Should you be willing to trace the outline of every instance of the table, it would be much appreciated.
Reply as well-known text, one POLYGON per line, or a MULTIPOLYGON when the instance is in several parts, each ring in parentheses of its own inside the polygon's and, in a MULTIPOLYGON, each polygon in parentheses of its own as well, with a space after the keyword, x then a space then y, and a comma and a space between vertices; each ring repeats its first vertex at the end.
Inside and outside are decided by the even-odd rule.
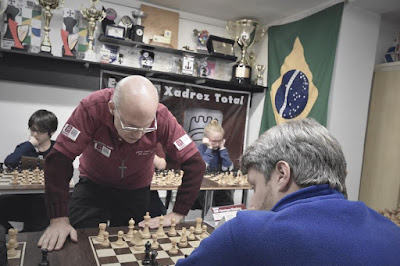
MULTIPOLYGON (((78 243, 73 243, 68 238, 62 249, 58 251, 49 252, 47 258, 52 266, 57 265, 57 266, 70 265, 97 265, 94 256, 88 237, 91 236, 98 236, 99 228, 91 228, 89 229, 78 229, 78 243)), ((30 233, 19 233, 17 238, 18 242, 26 242, 24 266, 37 266, 41 259, 41 250, 37 247, 37 243, 43 232, 34 232, 30 233)), ((106 228, 110 235, 116 235, 120 229, 126 233, 128 230, 128 226, 123 227, 106 228)), ((188 228, 196 225, 196 222, 185 222, 187 223, 182 223, 176 226, 177 231, 184 226, 188 228)), ((207 229, 208 233, 212 233, 215 230, 210 226, 203 222, 202 225, 207 225, 207 229)), ((170 230, 166 226, 165 231, 170 230)), ((137 225, 134 230, 138 230, 137 225)))
MULTIPOLYGON (((202 183, 200 189, 205 191, 205 202, 204 207, 202 211, 201 217, 204 219, 213 202, 213 195, 215 190, 242 190, 242 203, 246 205, 247 201, 247 193, 249 189, 252 189, 252 186, 248 184, 242 185, 221 185, 216 182, 211 180, 207 178, 203 178, 202 183)), ((19 194, 40 193, 44 193, 44 184, 40 184, 24 185, 21 184, 17 185, 9 185, 9 179, 5 180, 4 175, 0 180, 0 194, 19 194)), ((164 185, 152 184, 150 190, 177 190, 180 186, 172 185, 164 185)), ((70 191, 72 191, 75 184, 74 181, 75 178, 72 178, 70 184, 70 191)))

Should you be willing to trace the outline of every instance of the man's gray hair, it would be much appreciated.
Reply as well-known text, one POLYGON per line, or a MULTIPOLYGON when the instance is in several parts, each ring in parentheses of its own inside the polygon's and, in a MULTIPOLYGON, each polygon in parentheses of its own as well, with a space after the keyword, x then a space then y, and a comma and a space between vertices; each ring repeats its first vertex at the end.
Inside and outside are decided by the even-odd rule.
POLYGON ((279 161, 284 161, 289 164, 291 171, 291 177, 296 185, 302 187, 306 187, 319 184, 327 184, 341 192, 347 197, 345 181, 347 164, 341 146, 337 140, 328 130, 313 119, 309 118, 289 122, 273 127, 267 131, 255 141, 255 143, 248 147, 241 159, 241 171, 246 174, 250 166, 263 173, 268 182, 278 160, 279 161))

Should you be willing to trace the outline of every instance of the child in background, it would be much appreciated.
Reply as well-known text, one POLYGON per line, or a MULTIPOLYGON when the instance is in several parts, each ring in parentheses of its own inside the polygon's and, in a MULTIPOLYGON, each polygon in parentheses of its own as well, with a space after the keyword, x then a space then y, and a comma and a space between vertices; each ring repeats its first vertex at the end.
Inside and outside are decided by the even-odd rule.
MULTIPOLYGON (((217 120, 212 120, 204 129, 204 135, 201 145, 200 143, 197 147, 206 165, 207 170, 212 171, 229 171, 233 170, 234 166, 229 156, 229 154, 225 146, 224 130, 217 120)), ((232 190, 218 190, 214 192, 213 202, 212 206, 224 206, 233 204, 232 194, 232 190)), ((199 204, 202 209, 204 206, 204 191, 199 191, 198 197, 194 205, 193 209, 199 208, 199 204)))
MULTIPOLYGON (((8 194, 4 195, 0 195, 0 224, 7 230, 12 227, 8 221, 24 222, 23 232, 41 231, 45 229, 49 223, 44 201, 44 194, 8 194)), ((22 156, 34 157, 43 159, 51 150, 55 142, 51 140, 51 137, 57 129, 58 123, 57 117, 52 112, 45 110, 37 110, 30 118, 28 122, 30 133, 28 140, 20 144, 15 148, 14 152, 7 156, 4 162, 7 167, 12 168, 17 168, 22 156)))

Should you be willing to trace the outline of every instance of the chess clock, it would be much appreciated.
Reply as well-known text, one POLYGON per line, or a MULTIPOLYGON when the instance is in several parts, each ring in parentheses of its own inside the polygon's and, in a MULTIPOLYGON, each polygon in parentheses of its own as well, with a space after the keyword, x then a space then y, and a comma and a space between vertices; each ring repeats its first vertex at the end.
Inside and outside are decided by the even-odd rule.
POLYGON ((133 41, 138 42, 143 42, 144 28, 144 26, 140 25, 133 25, 132 27, 131 38, 133 41))

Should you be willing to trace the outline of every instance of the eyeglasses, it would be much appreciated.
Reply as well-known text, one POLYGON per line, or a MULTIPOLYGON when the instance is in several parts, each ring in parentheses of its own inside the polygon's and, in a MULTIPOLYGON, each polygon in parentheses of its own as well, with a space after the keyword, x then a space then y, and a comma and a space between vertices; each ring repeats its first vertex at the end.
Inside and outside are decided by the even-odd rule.
POLYGON ((219 140, 213 140, 209 139, 210 142, 212 143, 216 143, 217 144, 223 141, 223 139, 219 140))
POLYGON ((129 132, 141 132, 145 134, 148 133, 152 132, 156 130, 157 130, 157 120, 155 115, 154 120, 154 127, 142 128, 138 128, 134 127, 126 126, 123 124, 119 110, 116 108, 115 108, 117 111, 119 115, 121 127, 124 131, 129 132))

